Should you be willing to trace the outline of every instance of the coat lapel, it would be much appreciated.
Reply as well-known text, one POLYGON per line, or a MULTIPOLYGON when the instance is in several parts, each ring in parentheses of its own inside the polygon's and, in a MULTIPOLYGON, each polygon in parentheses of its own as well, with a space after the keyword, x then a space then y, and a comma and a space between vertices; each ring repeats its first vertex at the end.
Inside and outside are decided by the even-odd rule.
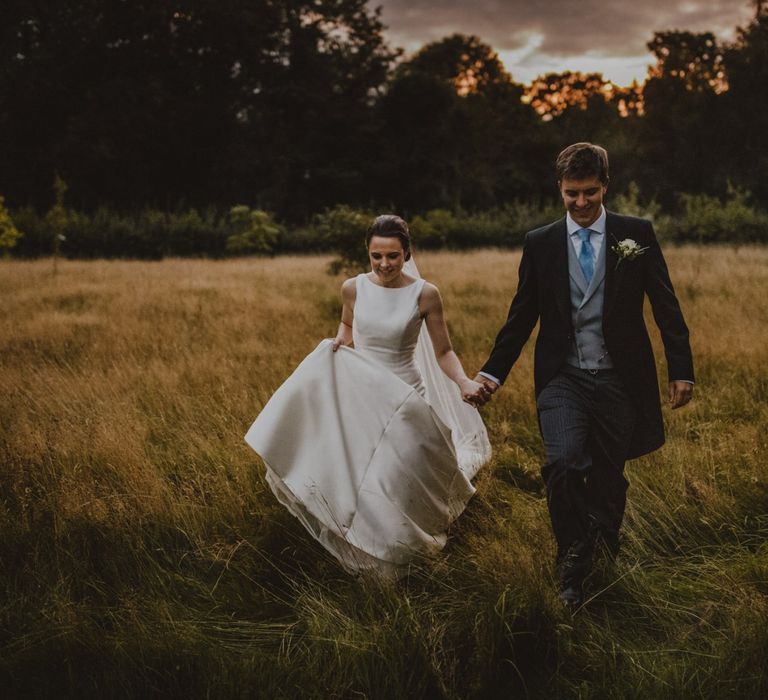
POLYGON ((550 241, 552 272, 555 288, 556 303, 564 318, 570 323, 571 319, 570 285, 569 280, 568 247, 569 243, 565 216, 563 218, 552 224, 549 235, 550 241))
POLYGON ((606 225, 606 235, 604 243, 605 248, 605 284, 604 317, 609 316, 615 302, 620 284, 623 270, 622 266, 618 265, 618 259, 614 249, 618 242, 621 238, 620 223, 617 216, 611 212, 607 212, 606 225))

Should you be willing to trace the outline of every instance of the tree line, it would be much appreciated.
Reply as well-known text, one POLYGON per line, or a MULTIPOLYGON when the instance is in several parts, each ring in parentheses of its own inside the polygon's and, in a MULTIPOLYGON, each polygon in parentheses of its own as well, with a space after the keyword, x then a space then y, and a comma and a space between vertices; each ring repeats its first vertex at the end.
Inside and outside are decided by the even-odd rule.
POLYGON ((612 156, 612 191, 625 192, 635 182, 640 198, 670 211, 685 206, 684 195, 728 198, 733 192, 758 208, 768 203, 768 14, 757 0, 754 19, 728 44, 708 32, 660 31, 647 42, 655 60, 645 84, 620 89, 597 74, 562 73, 542 76, 527 87, 514 81, 492 48, 477 37, 457 34, 429 44, 408 59, 386 41, 380 13, 364 0, 81 0, 73 4, 6 0, 0 35, 0 154, 0 193, 11 208, 50 209, 55 176, 68 183, 67 206, 92 215, 100 206, 124 213, 148 209, 167 212, 216 207, 225 212, 238 203, 269 212, 289 227, 304 225, 318 213, 338 205, 371 210, 394 210, 410 217, 431 211, 472 212, 503 209, 517 202, 547 202, 553 197, 552 161, 566 143, 587 139, 605 145, 612 156))

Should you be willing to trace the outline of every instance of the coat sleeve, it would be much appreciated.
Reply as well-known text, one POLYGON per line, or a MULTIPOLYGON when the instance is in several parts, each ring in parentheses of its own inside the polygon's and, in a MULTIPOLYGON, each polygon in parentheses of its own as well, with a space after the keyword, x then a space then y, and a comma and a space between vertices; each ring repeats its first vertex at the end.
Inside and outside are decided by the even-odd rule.
POLYGON ((669 381, 680 380, 694 381, 693 361, 689 340, 689 332, 671 281, 666 263, 652 227, 649 222, 648 226, 649 234, 645 285, 655 322, 660 331, 667 361, 669 381))
POLYGON ((534 258, 530 234, 526 236, 518 273, 518 287, 510 307, 507 319, 497 335, 494 346, 488 359, 480 371, 487 373, 496 377, 503 383, 531 334, 539 317, 539 313, 534 258))

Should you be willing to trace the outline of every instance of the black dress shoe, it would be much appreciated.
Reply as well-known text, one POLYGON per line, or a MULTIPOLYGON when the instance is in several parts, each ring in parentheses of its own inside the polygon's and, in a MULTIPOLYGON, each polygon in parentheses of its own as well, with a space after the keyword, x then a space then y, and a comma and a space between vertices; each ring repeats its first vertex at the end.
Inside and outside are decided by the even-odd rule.
POLYGON ((615 561, 618 555, 620 547, 619 536, 618 531, 600 523, 591 515, 588 531, 588 539, 591 544, 593 551, 597 552, 601 554, 610 561, 615 561))
POLYGON ((593 544, 589 541, 577 540, 571 544, 565 552, 558 560, 556 566, 556 571, 565 588, 573 583, 580 584, 591 570, 593 549, 593 544))
POLYGON ((576 541, 569 546, 565 553, 559 560, 556 567, 556 571, 561 583, 559 597, 563 603, 571 607, 580 605, 583 601, 582 583, 591 570, 592 558, 592 544, 588 541, 576 541))
POLYGON ((562 587, 559 593, 559 598, 563 604, 570 608, 574 608, 580 606, 583 601, 583 591, 581 585, 572 584, 572 585, 562 587))

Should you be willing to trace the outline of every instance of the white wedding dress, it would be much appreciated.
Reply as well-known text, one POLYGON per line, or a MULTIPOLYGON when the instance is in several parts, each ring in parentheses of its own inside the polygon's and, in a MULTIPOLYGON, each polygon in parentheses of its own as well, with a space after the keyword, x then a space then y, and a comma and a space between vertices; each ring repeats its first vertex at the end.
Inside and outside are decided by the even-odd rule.
MULTIPOLYGON (((469 480, 491 454, 485 427, 476 410, 461 401, 459 390, 439 369, 417 305, 424 282, 423 278, 403 288, 380 287, 363 274, 357 277, 353 328, 354 350, 342 347, 334 354, 331 340, 323 340, 267 402, 244 439, 264 459, 267 481, 278 499, 349 572, 371 570, 386 576, 399 576, 415 556, 429 556, 444 548, 447 526, 460 514, 475 491, 469 480)), ((417 277, 415 265, 405 269, 417 277)))

